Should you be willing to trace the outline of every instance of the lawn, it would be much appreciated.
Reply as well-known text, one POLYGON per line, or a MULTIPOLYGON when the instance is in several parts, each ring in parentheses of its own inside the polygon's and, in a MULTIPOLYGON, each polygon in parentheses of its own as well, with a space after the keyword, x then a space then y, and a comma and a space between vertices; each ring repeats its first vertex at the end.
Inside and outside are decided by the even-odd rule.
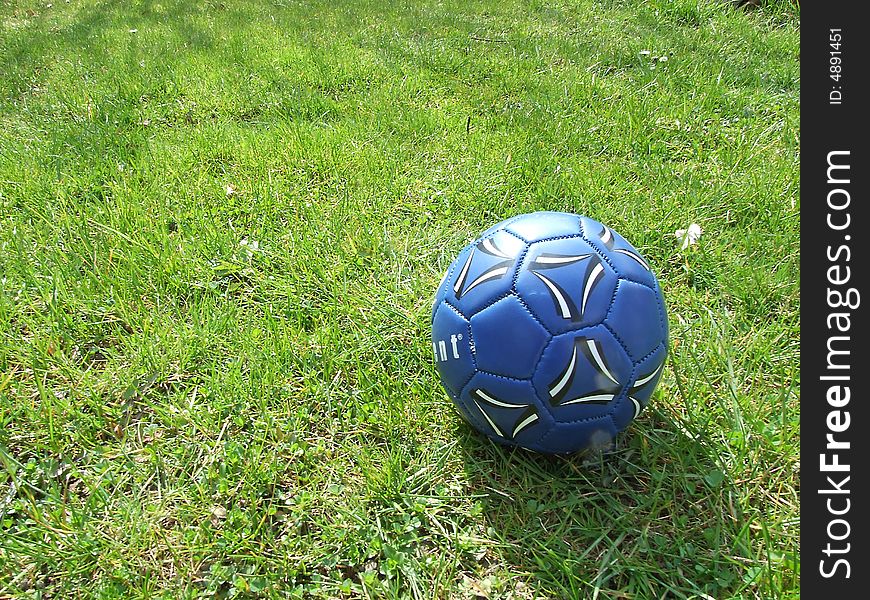
POLYGON ((798 598, 799 547, 799 8, 784 0, 747 11, 717 0, 526 0, 440 1, 140 0, 4 0, 0 5, 0 598, 332 598, 509 599, 798 598), (670 311, 670 356, 651 404, 608 452, 556 458, 496 446, 463 423, 438 383, 429 336, 430 302, 443 272, 464 244, 498 220, 534 210, 571 211, 605 222, 636 245, 657 273, 670 311), (674 233, 695 223, 703 230, 697 242, 684 248, 674 233))

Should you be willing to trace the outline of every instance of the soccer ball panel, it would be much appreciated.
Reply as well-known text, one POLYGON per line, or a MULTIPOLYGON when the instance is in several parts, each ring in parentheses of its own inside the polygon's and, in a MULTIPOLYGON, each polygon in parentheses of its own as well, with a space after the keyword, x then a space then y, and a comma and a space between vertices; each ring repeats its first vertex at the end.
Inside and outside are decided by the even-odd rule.
POLYGON ((533 381, 539 396, 546 404, 557 422, 568 422, 600 417, 611 412, 614 404, 624 392, 633 370, 633 366, 621 346, 604 327, 600 326, 574 333, 564 334, 553 339, 546 349, 536 370, 533 381))
POLYGON ((442 383, 448 391, 457 395, 475 372, 474 358, 472 354, 470 326, 468 321, 454 308, 445 302, 441 302, 435 312, 432 324, 432 350, 442 383))
POLYGON ((552 418, 542 407, 535 395, 530 382, 509 379, 485 373, 477 373, 462 392, 461 398, 464 406, 480 421, 484 422, 483 432, 499 441, 527 446, 537 441, 552 425, 552 418))
POLYGON ((510 292, 513 286, 514 275, 517 261, 525 249, 525 243, 514 235, 501 230, 480 239, 472 244, 456 263, 457 267, 449 279, 451 288, 447 292, 447 298, 465 314, 472 315, 500 297, 510 292))
POLYGON ((521 216, 512 220, 505 226, 507 230, 530 242, 564 236, 578 235, 581 231, 579 217, 573 214, 557 212, 539 212, 521 216))
POLYGON ((605 322, 617 338, 622 342, 633 361, 638 361, 651 352, 667 337, 657 294, 647 286, 622 279, 618 284, 612 305, 605 322))
POLYGON ((605 450, 611 447, 614 439, 619 431, 609 415, 603 415, 598 417, 587 419, 581 422, 556 422, 553 426, 537 443, 534 449, 553 454, 566 454, 575 452, 582 449, 605 450))
POLYGON ((666 354, 666 344, 660 344, 658 348, 636 366, 632 380, 620 402, 614 406, 612 417, 617 427, 621 430, 627 427, 633 420, 637 418, 647 405, 652 394, 662 375, 666 354))
POLYGON ((631 386, 628 391, 628 395, 636 400, 640 405, 641 409, 646 406, 653 392, 657 386, 662 376, 667 354, 667 349, 664 343, 637 365, 635 372, 635 376, 631 386))
POLYGON ((637 249, 618 233, 597 221, 582 216, 581 221, 584 238, 594 247, 605 255, 609 264, 624 278, 643 283, 651 287, 657 287, 657 282, 650 265, 637 249))
POLYGON ((549 340, 549 335, 516 296, 507 296, 472 317, 470 321, 476 362, 478 370, 518 379, 531 377, 542 351, 549 340))
POLYGON ((472 246, 467 246, 462 249, 457 257, 448 268, 441 280, 436 291, 434 300, 431 311, 431 317, 434 321, 435 314, 440 305, 447 297, 449 292, 454 284, 457 269, 464 263, 472 250, 472 246))
POLYGON ((508 225, 512 222, 516 220, 524 218, 525 215, 518 215, 501 221, 492 226, 480 234, 477 241, 481 240, 499 231, 506 230, 508 225))
POLYGON ((520 268, 516 288, 530 308, 552 333, 556 334, 600 323, 607 314, 617 281, 616 273, 586 241, 576 236, 531 244, 520 268))

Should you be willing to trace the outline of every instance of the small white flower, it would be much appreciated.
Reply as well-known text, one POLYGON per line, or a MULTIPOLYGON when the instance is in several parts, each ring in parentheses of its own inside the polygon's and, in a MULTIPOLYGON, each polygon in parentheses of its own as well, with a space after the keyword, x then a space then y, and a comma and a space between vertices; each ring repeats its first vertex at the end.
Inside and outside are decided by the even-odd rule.
POLYGON ((691 245, 695 245, 700 237, 703 231, 699 225, 695 223, 689 225, 688 229, 680 229, 675 232, 675 236, 678 241, 682 241, 681 249, 685 249, 691 245))
POLYGON ((249 261, 253 259, 254 254, 259 250, 259 242, 256 240, 249 239, 246 235, 239 243, 243 250, 245 254, 245 258, 249 261))
POLYGON ((225 192, 227 198, 235 194, 237 190, 235 186, 232 184, 227 184, 225 188, 225 192))

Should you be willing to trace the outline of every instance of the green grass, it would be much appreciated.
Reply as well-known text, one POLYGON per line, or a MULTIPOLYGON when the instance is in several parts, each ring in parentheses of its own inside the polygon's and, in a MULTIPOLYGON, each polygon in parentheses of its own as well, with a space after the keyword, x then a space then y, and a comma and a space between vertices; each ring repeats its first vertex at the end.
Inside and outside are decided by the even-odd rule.
POLYGON ((713 0, 525 0, 382 2, 201 1, 11 0, 0 3, 0 597, 49 598, 534 598, 797 598, 799 574, 799 8, 783 0, 747 12, 713 0), (668 302, 672 336, 667 370, 649 408, 606 455, 551 458, 496 447, 464 425, 439 387, 428 338, 430 298, 451 258, 479 231, 508 216, 543 209, 585 213, 626 235, 653 264, 668 302), (673 233, 694 222, 705 230, 698 244, 683 251, 673 233))

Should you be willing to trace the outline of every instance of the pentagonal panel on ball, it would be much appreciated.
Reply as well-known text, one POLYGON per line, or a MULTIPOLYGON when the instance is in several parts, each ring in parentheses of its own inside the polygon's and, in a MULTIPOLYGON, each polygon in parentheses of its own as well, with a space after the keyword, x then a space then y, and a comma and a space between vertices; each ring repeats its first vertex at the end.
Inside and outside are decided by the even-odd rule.
POLYGON ((629 389, 629 395, 639 401, 642 405, 646 405, 660 380, 665 367, 667 355, 667 349, 664 343, 646 357, 646 358, 636 365, 635 374, 629 389))
POLYGON ((585 420, 581 422, 557 423, 552 427, 538 443, 538 445, 545 448, 548 453, 561 454, 571 453, 584 449, 599 451, 606 451, 612 447, 618 430, 610 415, 605 414, 599 417, 585 420))
POLYGON ((665 341, 667 336, 667 327, 661 297, 647 286, 629 281, 621 280, 618 284, 611 309, 604 321, 618 339, 622 341, 633 361, 640 360, 665 341))
POLYGON ((618 279, 610 266, 585 240, 578 236, 535 243, 531 244, 520 268, 515 289, 536 315, 554 335, 600 323, 607 314, 618 279))
POLYGON ((537 367, 533 382, 540 398, 547 403, 557 422, 567 422, 598 418, 611 412, 614 404, 624 394, 631 375, 633 365, 620 345, 605 327, 598 326, 575 333, 564 334, 554 338, 545 350, 537 367))
POLYGON ((540 240, 566 236, 577 235, 581 233, 579 217, 573 214, 560 212, 541 211, 524 215, 510 222, 505 228, 518 235, 528 242, 532 242, 540 240))
POLYGON ((475 415, 482 424, 481 431, 502 441, 528 446, 542 436, 552 424, 552 418, 543 408, 530 382, 504 378, 486 373, 477 373, 461 393, 461 401, 467 410, 475 415))
POLYGON ((592 219, 583 216, 581 221, 585 238, 605 255, 617 273, 622 277, 643 283, 652 287, 657 285, 656 279, 649 264, 636 248, 622 236, 614 230, 592 219))
POLYGON ((470 321, 476 362, 478 370, 513 378, 522 379, 531 377, 540 355, 549 340, 549 335, 517 297, 511 295, 491 305, 472 317, 470 321))
POLYGON ((447 295, 451 303, 456 305, 465 315, 472 315, 498 298, 508 293, 512 287, 516 263, 525 248, 525 243, 515 236, 503 230, 499 230, 475 243, 457 259, 450 280, 451 287, 447 295))
POLYGON ((613 418, 619 428, 624 428, 631 421, 638 417, 641 412, 647 405, 662 375, 666 357, 666 344, 662 344, 635 366, 634 373, 628 386, 624 402, 614 410, 613 418))

